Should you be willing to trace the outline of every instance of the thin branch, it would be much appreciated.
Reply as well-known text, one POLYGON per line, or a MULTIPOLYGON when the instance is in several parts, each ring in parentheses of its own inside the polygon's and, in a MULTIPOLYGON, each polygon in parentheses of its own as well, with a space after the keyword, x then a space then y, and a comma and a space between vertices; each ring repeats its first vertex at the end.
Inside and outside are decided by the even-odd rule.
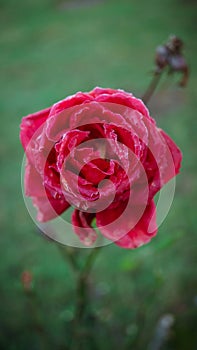
POLYGON ((73 323, 73 332, 71 344, 70 350, 71 349, 75 350, 80 349, 80 345, 83 337, 80 333, 80 329, 81 325, 83 325, 84 320, 87 309, 88 301, 88 280, 90 272, 93 266, 93 264, 100 250, 99 248, 92 248, 92 249, 86 260, 86 261, 82 269, 80 270, 77 282, 76 297, 76 308, 75 315, 73 323))
POLYGON ((79 268, 78 263, 76 257, 76 253, 73 249, 73 248, 66 247, 62 245, 60 245, 59 243, 58 248, 61 254, 65 261, 65 258, 69 264, 74 272, 77 273, 79 272, 79 268))
POLYGON ((154 93, 159 82, 162 74, 161 73, 160 71, 159 73, 155 73, 151 82, 144 94, 142 98, 142 101, 147 105, 150 99, 154 93))

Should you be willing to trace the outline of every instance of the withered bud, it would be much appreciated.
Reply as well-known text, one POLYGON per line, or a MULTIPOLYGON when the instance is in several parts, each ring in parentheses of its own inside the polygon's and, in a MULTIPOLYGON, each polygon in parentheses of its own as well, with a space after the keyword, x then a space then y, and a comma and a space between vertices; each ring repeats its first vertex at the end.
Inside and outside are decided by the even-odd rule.
POLYGON ((184 57, 182 52, 183 48, 183 41, 175 35, 171 35, 168 40, 166 44, 157 47, 156 51, 155 60, 156 66, 155 70, 155 74, 160 74, 167 66, 169 69, 169 73, 180 72, 182 73, 182 78, 180 82, 179 83, 180 86, 185 86, 187 83, 189 75, 189 68, 185 58, 184 57))

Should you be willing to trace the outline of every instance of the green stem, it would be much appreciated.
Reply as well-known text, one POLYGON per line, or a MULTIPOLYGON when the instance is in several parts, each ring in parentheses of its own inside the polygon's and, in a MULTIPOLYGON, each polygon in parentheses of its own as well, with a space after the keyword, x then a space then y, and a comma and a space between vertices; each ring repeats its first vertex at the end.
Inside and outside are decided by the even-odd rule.
POLYGON ((88 256, 88 257, 83 267, 80 272, 77 283, 77 303, 75 319, 80 319, 83 317, 85 310, 87 302, 88 295, 87 294, 88 290, 87 286, 89 274, 93 266, 93 264, 96 258, 99 251, 99 249, 94 247, 88 256))
POLYGON ((88 256, 84 265, 80 271, 78 277, 77 281, 76 296, 76 306, 75 315, 73 323, 73 332, 71 345, 70 349, 72 350, 76 350, 81 348, 81 343, 83 339, 80 329, 82 328, 81 325, 83 326, 84 320, 86 315, 88 302, 88 280, 90 272, 93 266, 93 264, 100 250, 99 248, 93 248, 88 256))
POLYGON ((69 264, 75 273, 78 273, 79 269, 78 263, 76 257, 76 253, 74 249, 69 247, 66 247, 62 245, 58 245, 59 251, 60 251, 63 258, 67 260, 69 264))

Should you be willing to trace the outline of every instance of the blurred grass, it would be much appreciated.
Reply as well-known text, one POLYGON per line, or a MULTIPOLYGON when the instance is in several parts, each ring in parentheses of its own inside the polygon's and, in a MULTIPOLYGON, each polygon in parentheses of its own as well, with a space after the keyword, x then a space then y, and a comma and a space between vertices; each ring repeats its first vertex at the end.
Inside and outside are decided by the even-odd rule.
POLYGON ((156 1, 104 0, 95 5, 76 8, 66 8, 61 1, 32 1, 0 0, 0 62, 1 84, 0 114, 1 122, 0 135, 1 179, 0 183, 1 195, 1 209, 0 213, 1 233, 0 295, 1 299, 0 322, 0 348, 8 350, 39 349, 64 349, 69 335, 69 321, 72 317, 74 298, 74 279, 58 251, 57 245, 47 241, 39 234, 24 205, 20 184, 20 170, 23 152, 18 139, 20 121, 22 116, 46 107, 70 94, 80 90, 87 91, 98 85, 103 87, 122 88, 141 96, 149 83, 155 47, 166 39, 171 32, 181 36, 186 44, 185 51, 191 67, 191 75, 188 87, 183 91, 175 87, 177 76, 166 83, 164 78, 150 105, 151 113, 157 120, 158 125, 171 135, 183 151, 183 169, 177 180, 177 188, 175 198, 169 214, 160 228, 157 236, 150 244, 135 251, 125 251, 113 245, 103 248, 93 271, 92 282, 96 282, 96 290, 92 285, 93 307, 100 321, 100 326, 96 330, 98 347, 105 350, 119 347, 123 349, 146 349, 154 338, 159 319, 166 314, 174 314, 175 322, 171 336, 161 349, 197 349, 195 329, 197 301, 196 258, 196 196, 197 192, 196 175, 197 171, 196 154, 196 97, 196 42, 195 21, 196 5, 194 1, 165 0, 160 2, 156 1), (30 270, 33 274, 36 297, 32 301, 25 296, 20 282, 21 274, 24 270, 30 270))

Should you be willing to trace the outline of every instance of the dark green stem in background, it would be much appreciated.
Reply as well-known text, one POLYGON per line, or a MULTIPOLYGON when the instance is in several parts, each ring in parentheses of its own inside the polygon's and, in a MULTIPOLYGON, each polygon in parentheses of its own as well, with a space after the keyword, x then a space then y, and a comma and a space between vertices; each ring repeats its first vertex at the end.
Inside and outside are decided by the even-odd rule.
POLYGON ((60 251, 63 258, 66 259, 69 264, 74 272, 77 273, 79 270, 79 266, 76 257, 76 253, 74 249, 75 248, 66 247, 62 245, 59 245, 58 247, 60 251))
POLYGON ((80 267, 77 258, 77 253, 75 249, 71 248, 67 248, 63 246, 59 246, 62 255, 69 263, 72 269, 77 275, 76 288, 76 304, 74 318, 73 323, 72 338, 71 342, 70 349, 74 350, 81 349, 81 345, 80 345, 83 340, 83 338, 88 336, 87 332, 84 332, 83 327, 84 329, 85 322, 87 315, 87 308, 89 300, 88 289, 88 283, 89 275, 93 266, 95 260, 100 250, 99 248, 92 248, 85 261, 82 267, 80 267), (83 330, 83 332, 80 331, 83 330))
POLYGON ((100 250, 99 248, 92 248, 92 249, 87 258, 84 265, 83 266, 78 275, 77 281, 76 296, 76 305, 75 314, 73 322, 73 331, 71 345, 70 349, 73 350, 81 349, 81 344, 83 340, 83 338, 87 337, 88 335, 83 328, 84 323, 85 325, 85 320, 87 316, 87 308, 89 300, 88 289, 88 283, 89 275, 93 266, 95 260, 100 250))
POLYGON ((77 322, 81 320, 81 318, 83 318, 86 307, 88 296, 87 291, 88 293, 88 289, 87 287, 89 274, 93 266, 93 264, 95 260, 100 249, 98 248, 92 248, 91 252, 90 252, 84 265, 79 274, 77 284, 77 300, 76 307, 75 322, 77 322))

